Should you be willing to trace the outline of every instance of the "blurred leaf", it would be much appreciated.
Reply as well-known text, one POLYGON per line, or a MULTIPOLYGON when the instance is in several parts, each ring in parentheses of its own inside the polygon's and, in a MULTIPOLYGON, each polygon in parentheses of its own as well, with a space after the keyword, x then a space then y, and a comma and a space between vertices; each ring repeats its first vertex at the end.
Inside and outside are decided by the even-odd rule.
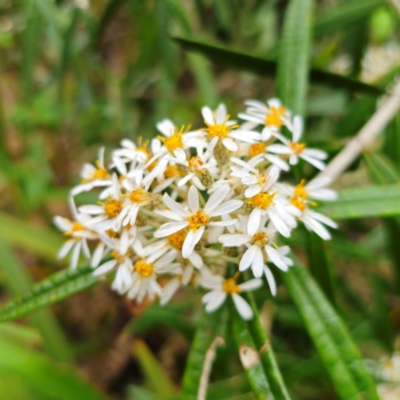
POLYGON ((374 42, 382 43, 390 39, 390 37, 396 29, 397 22, 397 18, 394 12, 388 6, 384 5, 376 9, 372 14, 370 23, 371 25, 371 35, 374 42))
POLYGON ((57 252, 63 243, 62 238, 58 236, 52 231, 35 226, 25 221, 0 212, 0 238, 9 244, 19 246, 36 254, 46 258, 53 262, 55 261, 57 252))
POLYGON ((129 399, 134 400, 158 400, 159 398, 157 395, 139 386, 134 385, 130 385, 128 389, 128 393, 129 399))
POLYGON ((0 322, 4 322, 24 316, 32 311, 47 305, 52 304, 90 287, 98 283, 99 279, 93 275, 93 268, 87 266, 79 266, 74 270, 67 270, 59 272, 33 286, 30 291, 21 297, 17 298, 0 308, 0 322))
MULTIPOLYGON (((42 335, 45 348, 50 355, 59 361, 69 362, 73 362, 73 354, 59 325, 49 310, 40 310, 30 315, 29 318, 33 326, 37 328, 42 335)), ((0 266, 5 274, 7 284, 11 289, 14 295, 19 295, 28 291, 32 284, 32 281, 25 268, 13 252, 2 239, 0 242, 0 266)))
POLYGON ((307 250, 310 271, 314 278, 318 283, 332 305, 336 306, 336 298, 334 285, 332 268, 328 259, 328 243, 324 241, 317 235, 313 232, 307 232, 308 246, 308 252, 307 250))
POLYGON ((246 376, 247 375, 243 374, 241 375, 237 375, 226 379, 211 383, 208 388, 207 395, 207 400, 245 400, 250 398, 254 394, 250 393, 251 389, 246 376), (236 395, 232 397, 232 393, 236 395))
POLYGON ((17 344, 20 344, 24 346, 38 346, 42 344, 42 339, 40 334, 37 329, 27 326, 15 323, 4 323, 0 325, 0 341, 3 340, 14 342, 17 344))
POLYGON ((343 400, 354 399, 379 400, 373 381, 365 369, 357 348, 354 344, 345 326, 318 286, 308 272, 296 262, 296 265, 281 275, 289 292, 302 316, 307 329, 330 376, 336 391, 343 400))
POLYGON ((342 32, 344 28, 355 24, 369 16, 379 7, 382 6, 382 0, 374 0, 350 1, 346 0, 341 2, 337 7, 330 7, 324 14, 319 17, 314 25, 314 34, 317 36, 327 34, 333 32, 342 32))
POLYGON ((277 90, 278 96, 283 102, 290 109, 296 114, 304 115, 305 107, 305 99, 307 96, 309 68, 309 60, 311 48, 311 23, 314 0, 291 0, 285 12, 284 22, 278 57, 277 82, 277 90))
MULTIPOLYGON (((234 51, 211 44, 204 43, 194 40, 183 38, 174 37, 173 39, 189 51, 199 52, 218 65, 229 68, 252 72, 258 75, 275 77, 276 71, 276 61, 269 60, 234 51)), ((310 73, 311 83, 329 86, 335 89, 341 89, 373 95, 378 95, 383 93, 382 89, 362 82, 353 80, 340 75, 317 69, 311 68, 310 73)))
POLYGON ((182 399, 187 400, 196 400, 198 395, 200 380, 203 371, 203 367, 207 351, 217 336, 224 338, 226 334, 228 311, 225 303, 220 309, 210 315, 204 311, 202 313, 195 336, 192 342, 184 373, 182 387, 182 399))
POLYGON ((253 297, 252 293, 245 293, 243 295, 249 303, 252 309, 254 316, 248 323, 248 327, 256 347, 260 355, 260 360, 271 389, 273 395, 276 399, 283 400, 290 400, 290 398, 277 362, 269 339, 261 323, 259 313, 253 297))
POLYGON ((10 342, 0 341, 0 372, 16 374, 37 391, 50 399, 71 400, 106 400, 106 397, 96 390, 79 376, 72 367, 58 364, 54 362, 43 354, 30 350, 24 346, 22 347, 10 342))
POLYGON ((140 340, 136 340, 133 345, 131 350, 133 355, 138 361, 144 375, 148 380, 157 396, 158 399, 169 399, 175 396, 177 392, 166 372, 144 342, 140 340))
POLYGON ((385 186, 371 186, 362 188, 346 189, 339 192, 339 197, 337 201, 330 203, 326 203, 319 211, 335 219, 349 219, 369 217, 384 217, 396 215, 400 215, 400 185, 387 185, 385 186))
POLYGON ((256 347, 248 329, 247 325, 235 311, 233 317, 233 331, 240 359, 252 389, 255 394, 264 400, 267 399, 275 399, 271 391, 260 360, 260 356, 257 347, 256 347))

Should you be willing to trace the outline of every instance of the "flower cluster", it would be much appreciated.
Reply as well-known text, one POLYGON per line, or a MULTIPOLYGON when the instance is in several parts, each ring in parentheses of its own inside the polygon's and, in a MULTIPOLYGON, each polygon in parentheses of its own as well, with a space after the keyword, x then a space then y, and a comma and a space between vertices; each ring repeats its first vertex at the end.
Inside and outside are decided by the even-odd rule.
POLYGON ((112 289, 139 302, 145 298, 160 299, 161 304, 167 303, 181 286, 189 285, 209 290, 202 298, 207 312, 213 312, 230 296, 243 319, 252 319, 252 310, 241 294, 262 287, 264 275, 273 295, 277 292, 271 265, 285 271, 293 264, 288 254, 290 250, 288 246, 279 246, 279 236, 288 237, 300 222, 324 239, 330 239, 330 234, 326 227, 337 227, 333 221, 312 209, 315 200, 334 200, 337 194, 326 186, 331 182, 326 178, 317 178, 307 183, 304 179, 295 186, 279 181, 282 172, 290 180, 290 168, 302 159, 322 171, 327 154, 321 150, 308 148, 301 140, 302 122, 300 117, 294 116, 276 99, 271 99, 266 104, 253 100, 246 101, 246 112, 238 114, 242 124, 230 119, 225 106, 221 103, 215 111, 205 106, 201 111, 206 126, 196 130, 177 127, 167 118, 156 125, 160 135, 148 142, 123 140, 120 148, 112 152, 109 164, 104 161, 104 148, 100 149, 97 161, 93 164, 85 164, 81 173, 82 182, 71 190, 70 204, 73 221, 59 216, 54 219, 55 223, 69 238, 59 252, 59 258, 71 253, 71 267, 75 268, 81 255, 89 259, 96 276, 115 271, 112 289), (76 207, 75 197, 86 191, 94 191, 98 197, 98 203, 76 207), (250 269, 254 278, 246 280, 241 272, 250 269), (160 277, 170 279, 166 285, 160 286, 160 277), (285 137, 285 132, 291 133, 291 138, 285 137))

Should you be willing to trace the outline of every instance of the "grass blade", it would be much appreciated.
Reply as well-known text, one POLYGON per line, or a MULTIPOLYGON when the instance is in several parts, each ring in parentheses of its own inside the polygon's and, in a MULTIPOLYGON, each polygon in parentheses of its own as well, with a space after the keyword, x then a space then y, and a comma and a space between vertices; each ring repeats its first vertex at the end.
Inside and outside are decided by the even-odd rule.
MULTIPOLYGON (((73 353, 68 344, 65 337, 56 320, 49 310, 41 310, 32 314, 29 318, 32 325, 41 333, 46 351, 55 359, 59 361, 73 362, 73 353)), ((13 252, 4 241, 0 240, 0 266, 6 278, 7 284, 15 295, 20 295, 24 292, 28 291, 33 283, 24 267, 13 252)))
POLYGON ((18 318, 44 306, 54 303, 71 296, 98 283, 99 279, 93 275, 93 269, 87 265, 73 270, 67 270, 59 272, 33 286, 29 292, 22 296, 15 299, 1 308, 0 309, 0 322, 4 322, 18 318))
POLYGON ((323 206, 320 211, 325 214, 335 219, 349 219, 371 217, 386 217, 400 214, 400 185, 386 185, 384 186, 371 186, 362 188, 348 189, 344 190, 339 193, 339 197, 337 201, 323 206))
POLYGON ((313 0, 291 0, 286 11, 280 48, 278 59, 277 82, 278 96, 294 113, 304 115, 305 107, 305 100, 307 96, 309 62, 311 47, 311 28, 313 5, 313 0))
POLYGON ((372 379, 365 369, 357 348, 353 342, 344 324, 313 279, 305 269, 297 264, 286 273, 282 273, 282 277, 290 294, 301 314, 307 329, 330 376, 336 391, 343 400, 354 399, 379 400, 376 389, 372 379))
MULTIPOLYGON (((189 51, 197 52, 202 54, 220 66, 227 68, 231 68, 254 73, 261 76, 268 76, 275 77, 277 64, 275 60, 270 60, 239 52, 224 48, 217 45, 205 43, 186 38, 174 37, 173 39, 183 47, 189 51)), ((376 96, 382 94, 383 90, 377 87, 336 74, 314 68, 310 69, 310 77, 311 83, 328 86, 337 89, 346 90, 352 92, 358 92, 376 96)))

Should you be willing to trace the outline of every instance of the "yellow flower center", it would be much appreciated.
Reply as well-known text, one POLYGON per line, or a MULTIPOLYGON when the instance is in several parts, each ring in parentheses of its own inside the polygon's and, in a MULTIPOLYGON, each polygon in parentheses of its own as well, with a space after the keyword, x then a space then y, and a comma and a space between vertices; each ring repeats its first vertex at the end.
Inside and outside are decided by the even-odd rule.
POLYGON ((253 239, 254 243, 260 247, 264 247, 267 243, 268 241, 268 237, 264 232, 260 232, 253 235, 253 239))
POLYGON ((187 233, 185 230, 181 230, 179 231, 174 233, 168 236, 168 240, 171 246, 174 248, 178 250, 181 250, 183 246, 184 241, 186 237, 187 233))
POLYGON ((120 238, 120 233, 114 231, 110 229, 111 230, 106 230, 105 233, 111 238, 116 239, 120 238))
POLYGON ((294 142, 290 144, 290 148, 298 155, 299 154, 304 150, 306 146, 305 143, 300 143, 294 142))
POLYGON ((305 188, 306 180, 303 179, 295 188, 294 197, 298 197, 304 199, 305 201, 308 197, 308 195, 305 188))
POLYGON ((250 156, 251 158, 256 156, 257 155, 264 153, 265 153, 265 147, 264 143, 260 142, 261 143, 257 143, 250 146, 250 156))
POLYGON ((183 146, 182 133, 180 132, 175 132, 174 134, 169 137, 164 137, 158 136, 158 138, 162 141, 164 145, 169 151, 173 151, 183 146))
POLYGON ((116 251, 111 252, 111 256, 119 263, 122 263, 124 260, 126 256, 127 255, 121 255, 119 252, 115 250, 116 251))
POLYGON ((180 172, 178 167, 175 165, 170 165, 165 169, 164 174, 166 178, 171 178, 176 176, 180 176, 180 172))
POLYGON ((64 232, 65 236, 72 236, 73 233, 77 231, 84 230, 86 229, 82 224, 78 222, 74 222, 72 226, 70 231, 68 232, 64 232))
POLYGON ((255 196, 251 198, 247 201, 248 204, 255 208, 260 208, 264 210, 265 210, 270 206, 271 206, 273 200, 277 192, 276 192, 272 194, 264 193, 259 193, 255 196))
POLYGON ((190 168, 196 170, 200 168, 200 167, 205 164, 199 156, 192 156, 188 162, 190 168))
POLYGON ((262 174, 258 177, 258 179, 259 185, 262 186, 267 182, 268 178, 266 175, 262 174))
POLYGON ((298 208, 300 211, 304 211, 306 207, 306 204, 304 200, 305 199, 294 197, 291 202, 291 204, 298 208))
POLYGON ((134 270, 140 274, 143 277, 147 278, 153 275, 153 265, 151 264, 146 263, 146 261, 142 259, 138 261, 137 261, 134 266, 134 270))
POLYGON ((189 228, 194 231, 196 232, 198 228, 208 223, 209 221, 209 217, 202 212, 200 210, 188 217, 189 224, 189 228))
POLYGON ((129 196, 129 198, 132 202, 137 203, 141 203, 147 201, 148 201, 151 199, 151 195, 143 189, 136 189, 132 191, 132 192, 129 196))
POLYGON ((241 293, 242 292, 241 288, 237 285, 235 279, 233 278, 228 278, 230 279, 226 279, 223 284, 223 289, 226 293, 231 294, 241 293))
POLYGON ((104 208, 105 212, 108 217, 113 218, 117 217, 122 209, 122 203, 118 200, 113 199, 109 199, 104 203, 100 203, 104 208))
POLYGON ((228 127, 224 124, 216 124, 214 125, 208 125, 208 132, 210 137, 214 137, 225 138, 228 134, 230 131, 229 127, 228 127))
POLYGON ((285 108, 286 107, 282 106, 278 108, 274 107, 271 107, 267 116, 265 120, 265 125, 268 126, 275 126, 279 128, 283 125, 282 119, 282 115, 283 116, 285 112, 285 108))

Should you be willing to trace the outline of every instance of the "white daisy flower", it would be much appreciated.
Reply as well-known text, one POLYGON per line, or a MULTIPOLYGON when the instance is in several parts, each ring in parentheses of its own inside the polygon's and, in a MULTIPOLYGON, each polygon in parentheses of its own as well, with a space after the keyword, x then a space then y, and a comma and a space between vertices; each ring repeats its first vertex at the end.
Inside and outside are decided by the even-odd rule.
POLYGON ((206 312, 210 313, 218 309, 223 304, 229 294, 231 296, 237 310, 241 317, 245 320, 249 320, 253 318, 253 312, 250 306, 240 295, 240 293, 254 290, 260 288, 263 284, 262 279, 253 279, 238 285, 236 282, 235 278, 231 278, 225 279, 221 276, 216 275, 212 276, 203 275, 200 281, 201 286, 207 289, 213 289, 202 297, 202 301, 205 305, 206 312))
POLYGON ((265 125, 261 133, 262 141, 267 141, 278 132, 279 132, 282 125, 288 125, 290 121, 290 114, 287 110, 281 103, 279 99, 274 98, 269 100, 265 103, 255 100, 249 100, 244 103, 248 106, 244 113, 239 113, 239 118, 258 125, 265 125))
POLYGON ((98 234, 84 225, 88 218, 88 217, 77 213, 75 216, 76 221, 70 221, 69 219, 58 216, 54 217, 53 221, 57 228, 63 232, 69 238, 58 251, 57 258, 62 259, 69 253, 71 252, 70 264, 70 268, 74 269, 77 265, 82 251, 86 258, 90 258, 90 253, 87 241, 88 240, 98 239, 98 234))
POLYGON ((151 154, 147 148, 149 141, 142 142, 142 138, 139 138, 139 145, 137 145, 132 141, 128 139, 121 140, 121 148, 115 150, 112 154, 113 159, 117 158, 124 163, 131 163, 135 165, 142 165, 146 164, 149 159, 151 154))
POLYGON ((325 160, 328 156, 326 152, 318 149, 310 149, 306 147, 305 143, 300 143, 299 141, 302 135, 303 125, 301 117, 295 115, 293 122, 293 124, 288 126, 292 133, 292 141, 279 134, 276 135, 284 144, 273 144, 268 147, 269 151, 278 154, 289 155, 289 164, 294 165, 298 163, 300 158, 301 158, 317 168, 317 169, 322 170, 325 168, 325 164, 320 160, 325 160))
POLYGON ((183 273, 180 275, 170 280, 162 289, 162 293, 160 297, 160 304, 163 305, 167 304, 175 294, 181 286, 187 286, 190 282, 194 276, 194 268, 190 263, 183 268, 183 273))
POLYGON ((265 262, 271 262, 283 271, 287 271, 289 266, 294 265, 291 259, 281 254, 286 254, 290 249, 286 246, 283 247, 282 253, 278 251, 279 247, 275 245, 274 240, 276 234, 276 230, 272 224, 270 223, 266 229, 264 226, 265 220, 262 220, 255 234, 251 236, 245 233, 229 234, 225 234, 220 237, 219 240, 223 245, 225 247, 238 247, 244 245, 248 248, 243 255, 239 264, 239 270, 242 271, 247 270, 250 266, 253 273, 256 278, 260 278, 263 275, 265 262))
POLYGON ((230 120, 226 108, 224 104, 220 104, 214 113, 209 107, 203 107, 201 111, 204 121, 207 126, 206 131, 210 139, 217 137, 221 140, 223 145, 230 151, 234 152, 238 150, 238 146, 235 141, 236 140, 249 143, 253 143, 261 139, 260 133, 252 131, 236 129, 238 126, 234 120, 230 120))
POLYGON ((89 191, 96 187, 107 187, 112 184, 111 177, 104 163, 104 155, 105 147, 100 147, 98 154, 98 158, 95 163, 95 165, 89 163, 85 163, 81 171, 81 175, 82 183, 72 188, 71 193, 72 196, 75 196, 85 191, 89 191))
POLYGON ((164 195, 164 203, 170 210, 158 211, 158 214, 174 221, 164 224, 154 233, 154 237, 165 237, 188 227, 189 231, 184 241, 182 252, 184 258, 190 257, 196 245, 200 240, 206 228, 212 226, 225 226, 235 223, 235 220, 227 220, 216 221, 212 218, 220 217, 235 211, 242 206, 243 202, 239 200, 229 200, 223 203, 229 191, 229 186, 222 186, 210 196, 203 210, 200 209, 199 196, 198 192, 195 186, 191 186, 188 192, 188 201, 190 212, 175 201, 167 194, 164 195))

